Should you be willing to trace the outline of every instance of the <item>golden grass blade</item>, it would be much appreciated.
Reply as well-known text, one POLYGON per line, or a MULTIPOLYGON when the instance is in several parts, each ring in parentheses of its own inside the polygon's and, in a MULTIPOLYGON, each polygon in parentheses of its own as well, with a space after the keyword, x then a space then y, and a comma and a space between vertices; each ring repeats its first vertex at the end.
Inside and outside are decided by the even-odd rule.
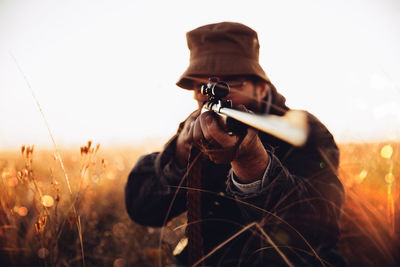
MULTIPOLYGON (((68 188, 72 200, 72 191, 70 183, 70 180, 67 173, 61 156, 57 147, 57 145, 50 129, 50 127, 44 113, 31 85, 26 76, 22 70, 16 59, 14 55, 10 52, 10 54, 14 61, 19 71, 23 77, 25 81, 38 108, 44 121, 50 137, 51 138, 56 155, 56 158, 60 165, 63 171, 68 188)), ((78 232, 79 233, 81 247, 82 257, 82 262, 84 267, 85 267, 85 260, 83 246, 83 241, 82 237, 81 232, 82 231, 80 223, 77 223, 78 232)), ((73 210, 76 217, 79 221, 79 217, 76 209, 73 203, 73 210)))

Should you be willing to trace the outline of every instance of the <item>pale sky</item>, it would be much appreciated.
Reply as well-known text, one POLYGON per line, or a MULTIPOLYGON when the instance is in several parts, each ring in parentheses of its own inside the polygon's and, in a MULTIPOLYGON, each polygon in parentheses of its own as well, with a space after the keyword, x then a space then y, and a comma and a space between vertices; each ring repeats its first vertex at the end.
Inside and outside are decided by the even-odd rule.
POLYGON ((400 0, 347 0, 325 1, 318 0, 244 1, 161 1, 77 0, 60 1, 28 0, 0 0, 0 149, 17 149, 23 144, 43 147, 52 145, 44 122, 27 85, 14 60, 14 56, 32 88, 42 108, 57 144, 61 146, 82 145, 89 140, 106 145, 135 145, 146 139, 168 139, 175 131, 178 124, 196 107, 191 92, 178 88, 175 83, 188 65, 189 59, 185 33, 204 24, 226 21, 242 22, 257 31, 260 41, 260 64, 277 88, 287 99, 287 104, 292 108, 308 110, 318 117, 331 131, 338 142, 353 141, 400 140, 400 0))

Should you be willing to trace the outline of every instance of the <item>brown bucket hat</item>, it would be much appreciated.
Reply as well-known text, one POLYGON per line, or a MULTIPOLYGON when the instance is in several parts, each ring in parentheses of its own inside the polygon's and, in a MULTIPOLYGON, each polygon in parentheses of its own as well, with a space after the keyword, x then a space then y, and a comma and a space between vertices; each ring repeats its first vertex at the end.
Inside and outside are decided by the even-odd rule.
POLYGON ((185 89, 193 90, 193 80, 200 76, 223 76, 246 75, 253 75, 258 77, 267 82, 271 82, 259 64, 259 43, 256 31, 242 24, 231 22, 223 22, 221 23, 211 24, 200 27, 190 31, 186 34, 188 46, 190 53, 190 62, 189 66, 176 84, 185 89))

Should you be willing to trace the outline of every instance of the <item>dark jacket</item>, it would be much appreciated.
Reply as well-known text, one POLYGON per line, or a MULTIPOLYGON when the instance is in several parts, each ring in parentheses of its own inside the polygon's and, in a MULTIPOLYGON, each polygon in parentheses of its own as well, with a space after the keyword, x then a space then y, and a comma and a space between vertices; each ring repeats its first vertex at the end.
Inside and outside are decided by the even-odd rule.
MULTIPOLYGON (((312 115, 308 114, 310 133, 307 143, 302 147, 298 148, 267 134, 259 132, 259 136, 272 160, 264 183, 258 192, 245 194, 237 189, 228 175, 231 168, 229 164, 215 164, 209 160, 204 160, 203 171, 202 218, 203 246, 206 254, 249 224, 257 222, 258 226, 254 226, 236 237, 214 253, 205 262, 208 266, 287 266, 275 246, 276 245, 289 261, 296 266, 322 266, 321 261, 326 265, 342 266, 346 264, 336 252, 336 245, 340 236, 339 223, 344 196, 344 190, 337 176, 339 152, 332 136, 323 124, 312 115)), ((179 169, 174 159, 176 135, 166 144, 163 151, 146 155, 139 159, 129 176, 126 188, 126 207, 131 218, 141 224, 151 226, 162 226, 177 186, 187 169, 179 169)), ((180 214, 186 210, 186 190, 180 189, 174 202, 167 221, 180 214)), ((282 115, 289 109, 285 105, 285 99, 272 88, 272 106, 268 113, 282 115)), ((183 262, 187 259, 185 250, 179 259, 183 262)))

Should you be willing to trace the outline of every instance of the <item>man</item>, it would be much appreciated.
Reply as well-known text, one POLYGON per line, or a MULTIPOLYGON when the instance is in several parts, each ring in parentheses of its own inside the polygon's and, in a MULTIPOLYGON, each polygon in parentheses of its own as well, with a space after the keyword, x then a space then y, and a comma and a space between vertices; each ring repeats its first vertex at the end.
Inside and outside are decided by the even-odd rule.
MULTIPOLYGON (((250 128, 242 135, 227 133, 220 119, 211 112, 198 111, 192 113, 180 126, 177 133, 165 146, 163 151, 143 156, 136 164, 129 177, 126 187, 126 204, 129 215, 138 223, 151 226, 160 226, 188 209, 189 225, 189 245, 178 258, 181 264, 208 266, 314 266, 345 265, 344 260, 335 252, 339 236, 339 220, 344 197, 343 188, 337 176, 339 152, 331 134, 315 117, 308 113, 307 122, 310 130, 308 140, 303 147, 295 147, 276 137, 250 128), (202 150, 200 156, 195 157, 196 149, 202 150), (193 183, 199 182, 200 188, 192 188, 193 183), (195 221, 196 204, 199 211, 195 221), (200 169, 193 168, 201 161, 200 169)), ((187 33, 188 46, 191 53, 189 66, 176 84, 182 88, 192 90, 200 109, 207 98, 199 90, 213 76, 228 83, 232 89, 226 99, 231 99, 235 108, 247 112, 272 114, 282 116, 290 109, 285 104, 285 98, 277 92, 258 62, 259 48, 257 33, 248 27, 238 23, 224 22, 200 27, 187 33)))

